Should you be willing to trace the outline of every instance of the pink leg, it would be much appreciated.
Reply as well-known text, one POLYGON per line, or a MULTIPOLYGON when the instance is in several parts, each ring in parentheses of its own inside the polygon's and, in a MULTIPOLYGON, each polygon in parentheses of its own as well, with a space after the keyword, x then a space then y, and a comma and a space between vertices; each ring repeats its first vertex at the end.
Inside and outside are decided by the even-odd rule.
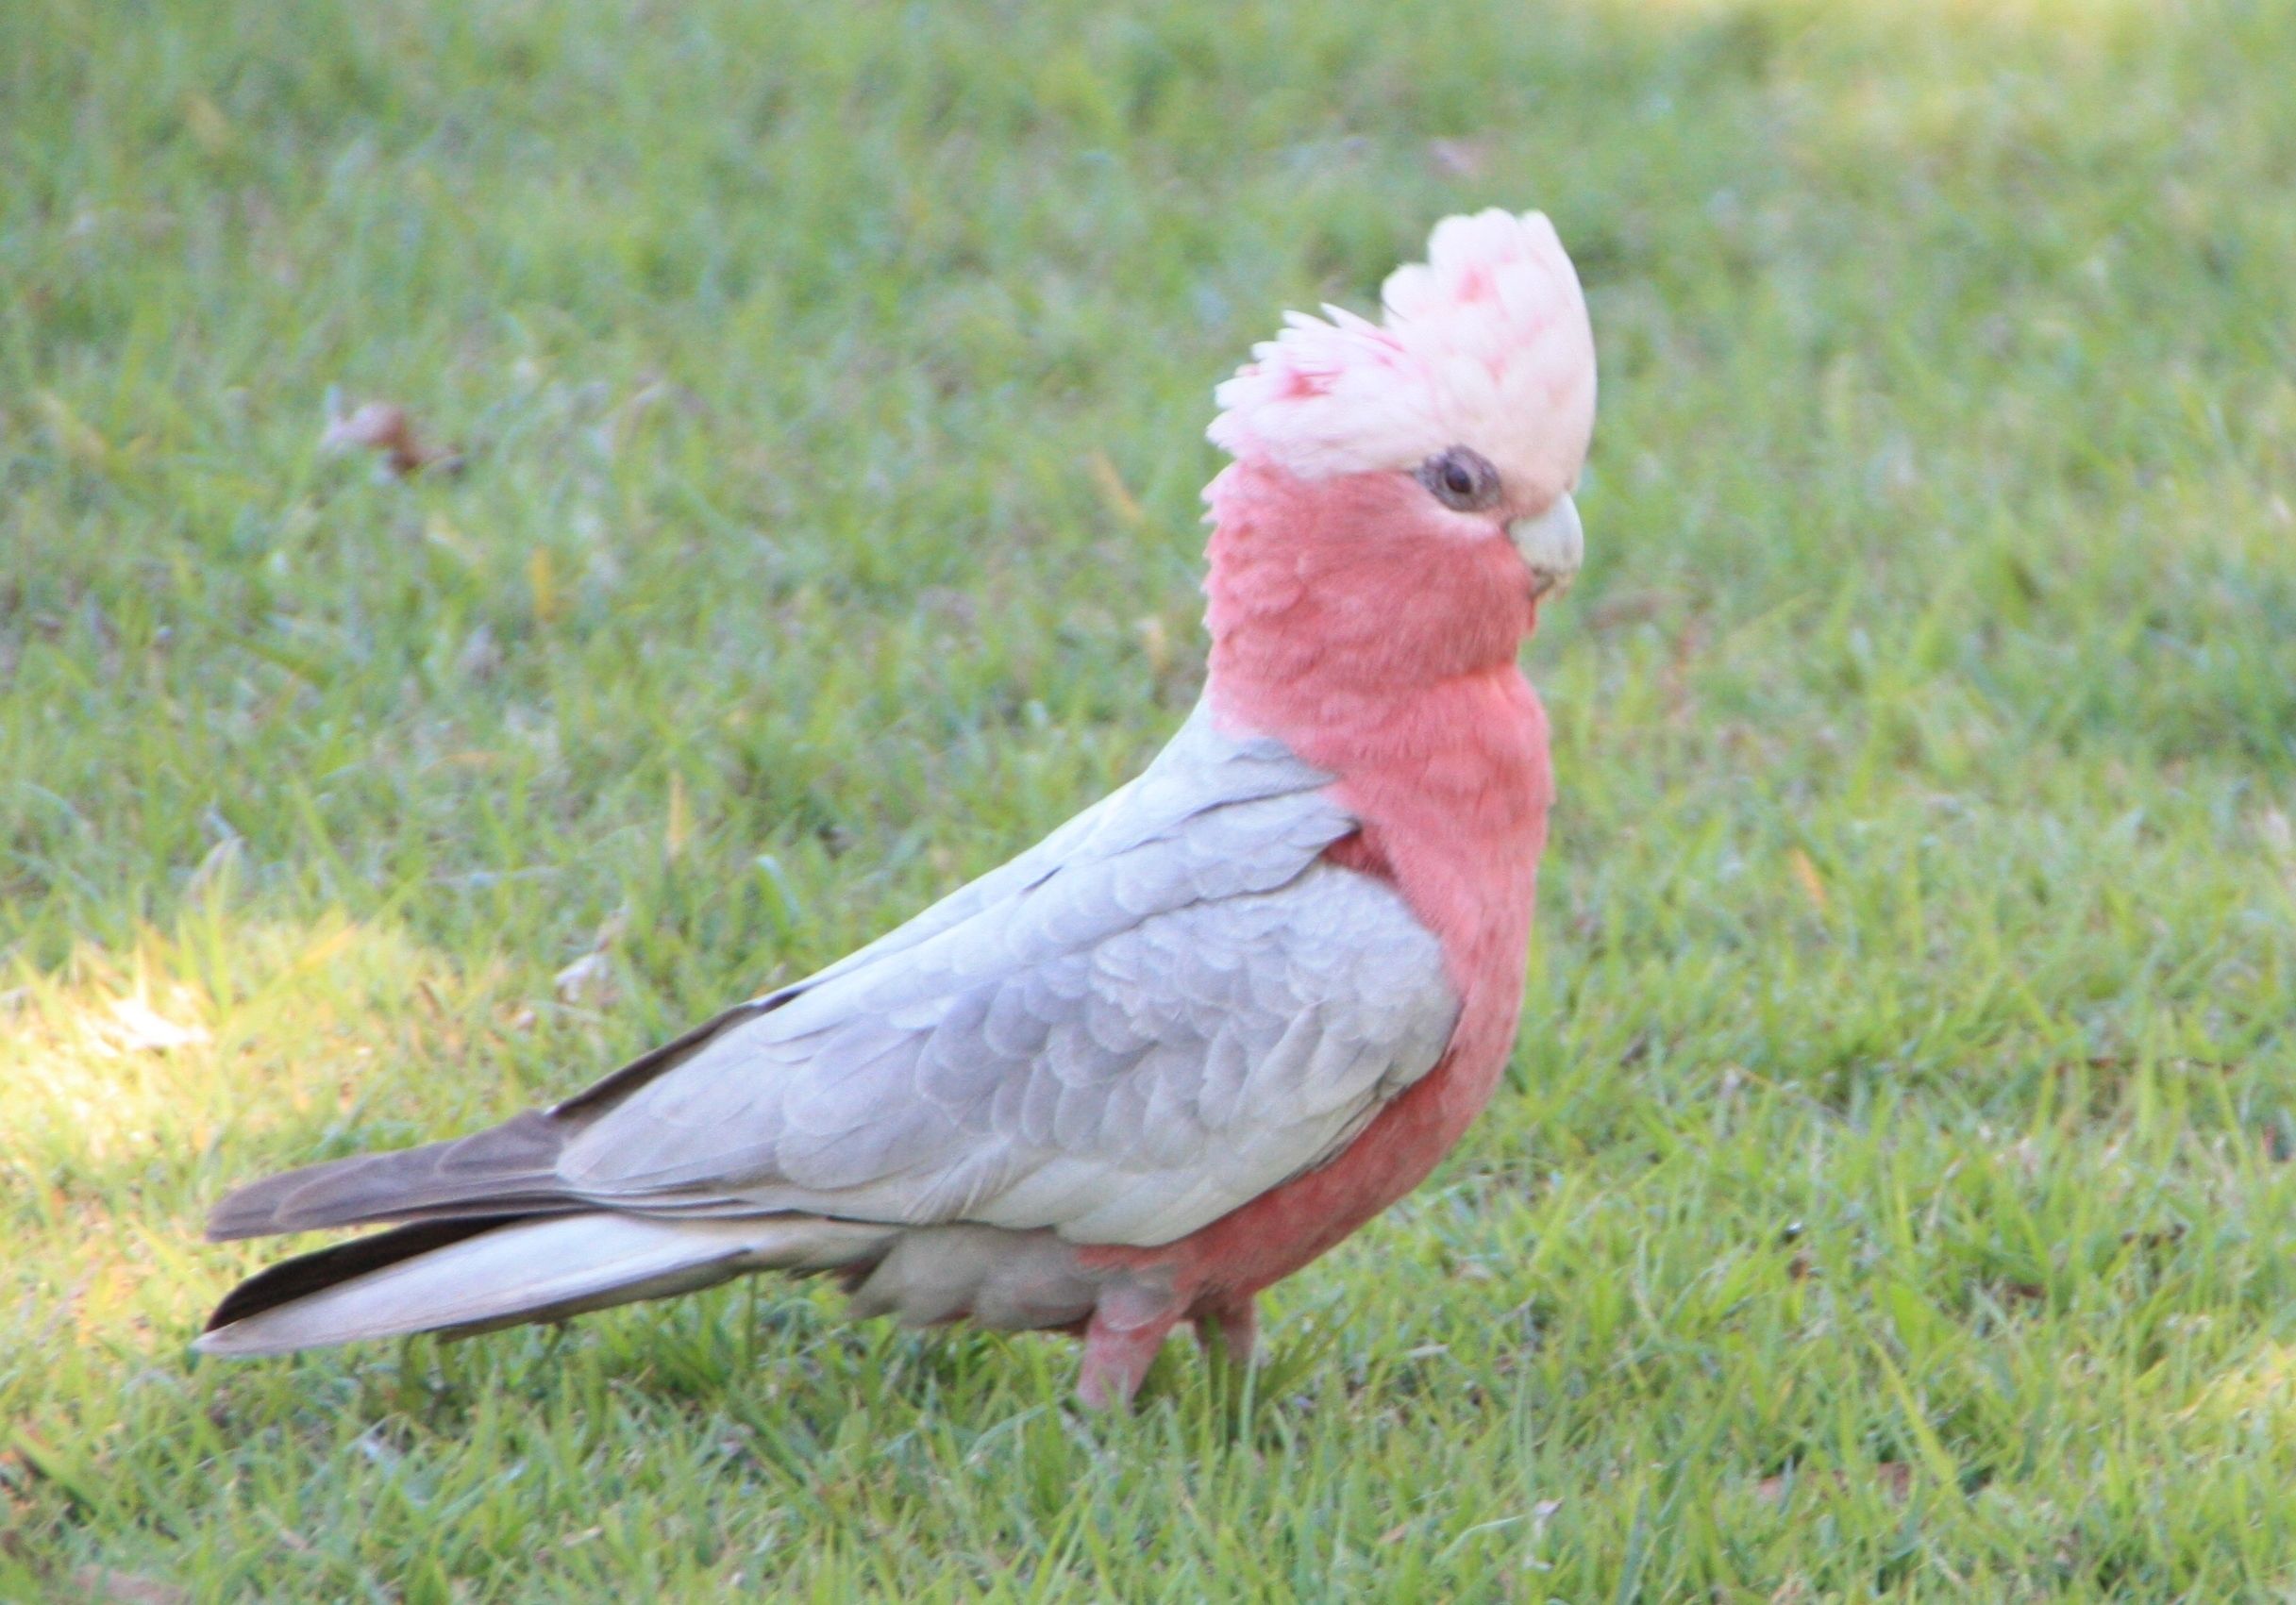
POLYGON ((1257 1326, 1256 1297, 1246 1294, 1209 1307, 1199 1307, 1194 1319, 1198 1337, 1208 1357, 1213 1351, 1215 1324, 1220 1347, 1230 1364, 1242 1368, 1250 1366, 1256 1346, 1257 1326))
POLYGON ((1085 1329, 1085 1346, 1078 1384, 1079 1397, 1091 1408, 1119 1408, 1129 1405, 1182 1310, 1179 1301, 1136 1288, 1119 1288, 1103 1295, 1085 1329))

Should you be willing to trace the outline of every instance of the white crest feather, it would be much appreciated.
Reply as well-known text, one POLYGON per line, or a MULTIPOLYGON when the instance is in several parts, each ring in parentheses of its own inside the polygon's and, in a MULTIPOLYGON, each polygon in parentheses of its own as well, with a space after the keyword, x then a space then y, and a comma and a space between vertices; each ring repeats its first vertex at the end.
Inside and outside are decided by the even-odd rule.
POLYGON ((1595 352, 1584 297, 1574 270, 1550 221, 1538 211, 1517 215, 1496 209, 1444 219, 1431 235, 1427 263, 1399 267, 1383 286, 1383 321, 1378 324, 1332 306, 1321 318, 1290 311, 1279 338, 1254 346, 1253 359, 1215 392, 1221 411, 1207 433, 1238 460, 1268 460, 1305 478, 1413 466, 1448 445, 1468 444, 1497 465, 1515 500, 1542 507, 1575 482, 1591 434, 1596 393, 1595 352))

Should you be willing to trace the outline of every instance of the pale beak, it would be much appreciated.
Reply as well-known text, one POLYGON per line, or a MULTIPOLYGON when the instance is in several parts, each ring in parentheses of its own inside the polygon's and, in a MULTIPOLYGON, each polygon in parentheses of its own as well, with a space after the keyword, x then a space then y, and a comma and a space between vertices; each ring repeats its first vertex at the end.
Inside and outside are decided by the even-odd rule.
POLYGON ((1567 586, 1581 567, 1584 556, 1584 531, 1572 496, 1565 493, 1542 514, 1512 520, 1507 527, 1510 540, 1533 576, 1534 594, 1541 596, 1567 586))

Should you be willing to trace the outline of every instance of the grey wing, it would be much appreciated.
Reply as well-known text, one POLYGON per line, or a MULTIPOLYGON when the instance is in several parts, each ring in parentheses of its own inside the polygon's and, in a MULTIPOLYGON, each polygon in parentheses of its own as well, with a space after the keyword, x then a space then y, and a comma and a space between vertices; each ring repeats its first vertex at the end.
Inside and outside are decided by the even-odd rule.
POLYGON ((897 1223, 974 1221, 1019 1229, 1052 1227, 1073 1241, 1152 1245, 1181 1237, 1334 1153, 1384 1102, 1434 1065, 1458 1013, 1437 945, 1392 889, 1320 858, 1354 822, 1324 794, 1323 777, 1276 749, 1250 756, 1194 721, 1147 776, 1038 849, 707 1042, 601 1113, 566 1145, 557 1169, 567 1187, 611 1206, 691 1214, 796 1211, 897 1223))
POLYGON ((1218 812, 1242 805, 1289 799, 1297 812, 1314 816, 1305 828, 1326 830, 1316 848, 1353 828, 1353 821, 1319 795, 1332 777, 1303 762, 1280 743, 1268 738, 1232 738, 1219 731, 1208 705, 1200 703, 1147 771, 1058 828, 1042 842, 922 911, 903 925, 792 988, 761 1001, 777 1002, 900 953, 984 912, 1027 895, 1062 871, 1106 861, 1164 840, 1218 852, 1249 852, 1265 844, 1265 823, 1275 815, 1265 809, 1230 832, 1218 812))

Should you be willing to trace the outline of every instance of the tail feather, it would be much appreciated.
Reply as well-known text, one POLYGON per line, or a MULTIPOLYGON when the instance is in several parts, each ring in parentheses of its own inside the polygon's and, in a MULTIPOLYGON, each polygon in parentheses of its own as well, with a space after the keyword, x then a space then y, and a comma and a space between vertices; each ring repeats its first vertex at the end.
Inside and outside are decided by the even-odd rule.
POLYGON ((629 1301, 693 1291, 755 1269, 821 1270, 866 1264, 889 1248, 898 1228, 788 1215, 746 1219, 676 1220, 594 1212, 507 1221, 442 1221, 405 1227, 284 1262, 248 1280, 226 1298, 194 1347, 225 1357, 277 1355, 307 1347, 430 1331, 463 1334, 526 1322, 555 1319, 629 1301))
POLYGON ((232 1288, 209 1316, 206 1329, 213 1332, 328 1288, 504 1226, 503 1220, 471 1219, 420 1224, 367 1235, 274 1263, 232 1288))
POLYGON ((349 1157, 277 1175, 238 1189, 217 1205, 208 1222, 209 1238, 218 1241, 327 1228, 485 1215, 494 1219, 584 1210, 590 1205, 566 1192, 554 1168, 569 1128, 545 1112, 531 1111, 468 1137, 399 1151, 349 1157))

